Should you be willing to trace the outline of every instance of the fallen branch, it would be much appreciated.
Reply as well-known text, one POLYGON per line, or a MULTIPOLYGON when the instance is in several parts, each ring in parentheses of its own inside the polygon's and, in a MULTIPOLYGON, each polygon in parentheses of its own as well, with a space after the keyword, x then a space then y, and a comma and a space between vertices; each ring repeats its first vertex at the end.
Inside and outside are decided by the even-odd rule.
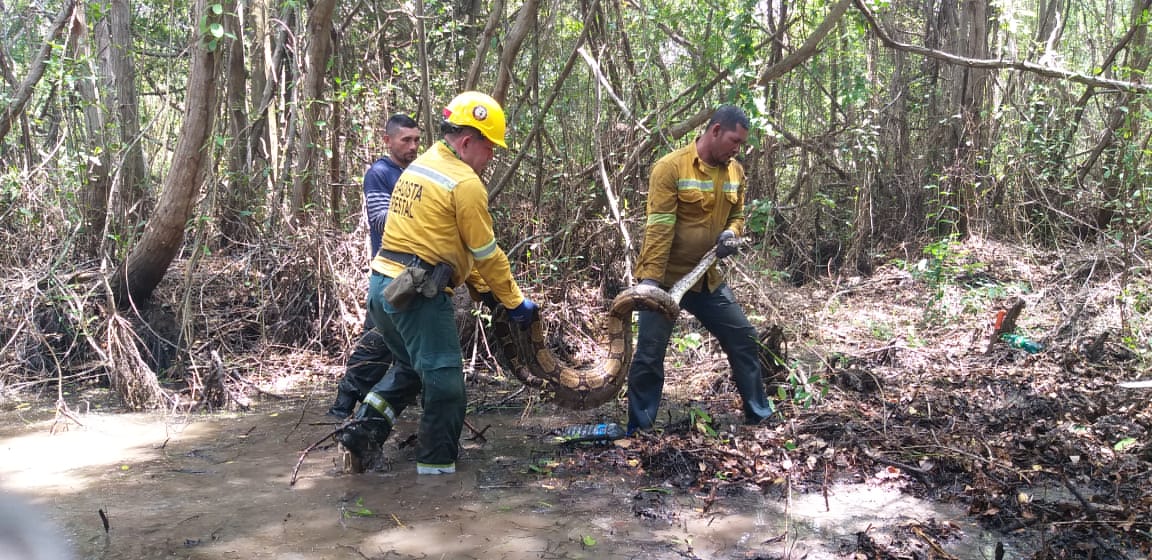
POLYGON ((334 437, 341 429, 362 422, 362 420, 353 420, 342 424, 325 435, 324 437, 313 443, 303 450, 298 461, 293 469, 289 484, 289 486, 294 486, 298 476, 298 473, 307 455, 314 449, 329 439, 334 437))

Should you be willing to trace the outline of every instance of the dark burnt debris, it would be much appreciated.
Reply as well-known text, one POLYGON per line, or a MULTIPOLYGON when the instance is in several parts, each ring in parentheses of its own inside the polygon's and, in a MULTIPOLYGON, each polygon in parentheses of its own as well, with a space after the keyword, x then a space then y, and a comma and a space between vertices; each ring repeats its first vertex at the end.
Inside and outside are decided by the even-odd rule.
MULTIPOLYGON (((761 309, 767 323, 784 325, 788 367, 765 378, 779 401, 783 422, 764 426, 742 426, 723 354, 711 341, 676 356, 670 348, 666 422, 615 447, 575 448, 563 460, 585 472, 633 470, 652 484, 714 497, 735 486, 751 486, 769 498, 783 498, 787 492, 822 492, 837 481, 892 484, 917 497, 961 505, 986 528, 1010 534, 1034 534, 1042 545, 1032 558, 1128 558, 1133 551, 1152 553, 1152 390, 1121 388, 1117 383, 1144 376, 1146 368, 1120 339, 1116 327, 1087 292, 1049 294, 1045 301, 1022 292, 1029 299, 1015 326, 1043 339, 1044 351, 1034 354, 991 339, 997 308, 1010 309, 1019 296, 993 298, 990 306, 942 318, 950 294, 931 290, 901 269, 884 268, 854 285, 808 285, 802 290, 736 287, 753 312, 761 309), (1067 315, 1078 300, 1097 315, 1067 315)), ((881 546, 862 533, 855 552, 869 558, 947 558, 891 543, 881 546)), ((915 526, 901 529, 930 537, 904 539, 909 544, 950 539, 948 526, 915 526)), ((1064 274, 1053 268, 1011 281, 1051 286, 1064 274)), ((966 294, 966 284, 946 287, 966 294)))

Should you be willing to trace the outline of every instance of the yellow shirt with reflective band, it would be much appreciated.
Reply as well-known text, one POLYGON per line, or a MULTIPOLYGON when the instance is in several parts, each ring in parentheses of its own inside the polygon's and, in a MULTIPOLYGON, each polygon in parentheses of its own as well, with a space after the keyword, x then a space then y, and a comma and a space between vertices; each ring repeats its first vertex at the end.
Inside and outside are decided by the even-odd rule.
MULTIPOLYGON (((699 158, 695 141, 665 156, 655 163, 650 176, 645 233, 642 248, 635 271, 636 279, 656 279, 661 285, 670 286, 692 270, 706 252, 716 245, 717 238, 726 229, 740 237, 744 226, 745 173, 741 164, 733 159, 721 167, 709 166, 699 158)), ((714 265, 705 278, 710 289, 720 284, 723 279, 714 265)), ((702 285, 698 283, 691 289, 698 291, 702 285)))
MULTIPOLYGON (((488 194, 485 186, 474 170, 456 156, 448 145, 440 140, 410 164, 398 179, 393 192, 382 241, 383 249, 417 256, 429 264, 448 263, 453 267, 452 287, 466 283, 485 291, 489 289, 505 307, 514 308, 523 302, 523 295, 512 276, 508 259, 496 242, 488 206, 488 194)), ((370 264, 373 270, 394 278, 402 271, 406 263, 398 263, 377 255, 370 264)))

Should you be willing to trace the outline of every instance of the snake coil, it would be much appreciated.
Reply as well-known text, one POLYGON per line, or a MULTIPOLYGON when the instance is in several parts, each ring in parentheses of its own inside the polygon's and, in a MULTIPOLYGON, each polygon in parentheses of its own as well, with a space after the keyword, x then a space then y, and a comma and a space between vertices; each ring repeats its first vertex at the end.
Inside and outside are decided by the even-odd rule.
POLYGON ((657 287, 640 284, 621 292, 611 303, 606 320, 608 355, 589 368, 575 368, 560 364, 546 344, 543 323, 537 310, 530 326, 526 329, 520 328, 509 321, 506 310, 500 305, 493 319, 493 331, 500 350, 509 364, 514 375, 527 386, 549 391, 555 404, 565 408, 580 410, 595 408, 616 397, 625 383, 632 356, 632 315, 634 310, 643 309, 662 313, 672 321, 679 315, 679 300, 707 271, 716 261, 714 248, 705 254, 698 265, 666 292, 657 287))

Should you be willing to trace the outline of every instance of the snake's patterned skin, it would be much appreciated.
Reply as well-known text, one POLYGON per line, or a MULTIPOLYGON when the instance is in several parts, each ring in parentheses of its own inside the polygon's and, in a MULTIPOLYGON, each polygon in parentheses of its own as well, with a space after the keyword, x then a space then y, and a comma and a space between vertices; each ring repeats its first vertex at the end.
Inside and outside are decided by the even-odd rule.
POLYGON ((494 316, 494 333, 500 349, 516 377, 528 386, 545 390, 551 394, 551 400, 561 407, 579 410, 595 408, 616 397, 625 383, 632 356, 632 311, 643 309, 662 313, 673 321, 679 314, 679 300, 707 271, 716 261, 714 250, 707 252, 698 265, 667 292, 657 287, 639 284, 620 293, 612 302, 606 320, 608 339, 608 355, 591 368, 572 368, 558 362, 546 344, 543 325, 538 310, 529 328, 523 329, 510 322, 502 305, 494 316))

